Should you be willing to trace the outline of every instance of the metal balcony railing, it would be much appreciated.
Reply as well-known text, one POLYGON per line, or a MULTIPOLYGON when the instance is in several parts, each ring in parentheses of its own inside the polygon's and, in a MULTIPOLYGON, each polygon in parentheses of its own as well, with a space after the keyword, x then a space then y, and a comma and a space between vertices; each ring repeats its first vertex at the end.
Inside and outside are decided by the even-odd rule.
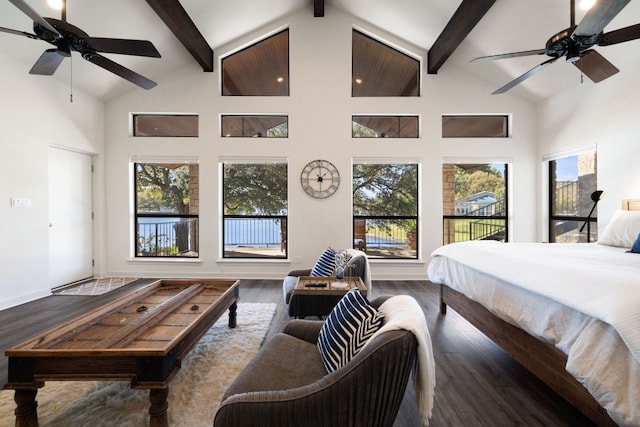
POLYGON ((198 215, 177 215, 173 216, 167 215, 138 214, 136 220, 136 257, 199 257, 198 230, 198 215))

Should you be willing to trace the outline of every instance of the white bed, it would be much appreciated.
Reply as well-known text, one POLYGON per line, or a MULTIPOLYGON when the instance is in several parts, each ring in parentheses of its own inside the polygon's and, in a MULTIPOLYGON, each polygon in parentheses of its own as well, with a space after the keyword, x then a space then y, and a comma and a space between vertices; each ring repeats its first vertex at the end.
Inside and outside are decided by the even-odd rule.
MULTIPOLYGON (((640 425, 640 254, 627 253, 630 236, 636 237, 640 231, 640 211, 624 215, 626 239, 612 241, 628 247, 618 247, 599 244, 550 244, 479 242, 465 242, 444 246, 435 251, 428 269, 429 281, 443 285, 443 312, 448 304, 510 352, 528 368, 598 424, 640 425), (514 345, 511 340, 518 341, 516 328, 526 332, 522 338, 527 342, 514 345), (541 348, 530 350, 539 340, 541 348), (630 215, 637 217, 637 222, 629 222, 630 215), (509 324, 503 328, 498 321, 509 324)), ((615 216, 610 230, 605 231, 600 241, 611 242, 621 230, 615 216)))

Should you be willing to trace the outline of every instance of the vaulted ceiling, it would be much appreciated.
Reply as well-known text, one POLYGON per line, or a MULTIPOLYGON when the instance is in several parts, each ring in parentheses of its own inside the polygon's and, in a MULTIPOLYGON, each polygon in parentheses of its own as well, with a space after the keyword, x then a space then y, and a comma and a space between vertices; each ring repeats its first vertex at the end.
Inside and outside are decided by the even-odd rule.
MULTIPOLYGON (((394 0, 393 4, 368 0, 280 0, 276 2, 257 0, 217 1, 189 0, 153 0, 141 1, 119 0, 68 0, 67 20, 93 36, 151 40, 163 58, 144 58, 120 55, 109 56, 114 60, 156 81, 160 81, 162 76, 184 67, 210 71, 215 49, 293 11, 308 10, 309 15, 321 19, 337 8, 421 48, 424 72, 444 74, 453 70, 476 77, 485 82, 487 94, 545 60, 547 56, 532 56, 485 62, 469 62, 476 57, 509 52, 544 48, 548 38, 569 26, 569 0, 469 0, 463 1, 441 0, 394 0)), ((512 93, 537 101, 573 85, 580 84, 580 71, 561 59, 543 71, 513 89, 512 93)), ((105 101, 126 91, 141 89, 77 57, 73 59, 73 85, 105 101)), ((42 51, 50 46, 46 43, 0 32, 0 52, 24 64, 26 74, 42 51)), ((622 44, 598 48, 599 52, 627 75, 637 75, 640 70, 640 39, 622 44)), ((0 3, 0 27, 33 33, 33 22, 8 0, 0 3)), ((640 23, 640 0, 632 0, 605 29, 607 31, 640 23)), ((43 0, 24 0, 42 16, 59 17, 59 12, 49 9, 43 0)), ((66 61, 56 73, 56 77, 68 82, 71 61, 66 61)), ((584 12, 577 9, 575 21, 580 22, 584 12)))

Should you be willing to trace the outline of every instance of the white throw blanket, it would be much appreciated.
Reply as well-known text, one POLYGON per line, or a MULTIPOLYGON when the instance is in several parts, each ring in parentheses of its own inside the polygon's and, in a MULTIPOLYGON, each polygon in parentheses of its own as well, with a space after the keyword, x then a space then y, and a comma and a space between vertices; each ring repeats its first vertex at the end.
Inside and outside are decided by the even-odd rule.
MULTIPOLYGON (((582 244, 502 243, 491 241, 475 241, 450 244, 437 249, 431 256, 445 256, 472 268, 533 292, 550 298, 576 310, 606 322, 616 329, 636 359, 640 361, 640 290, 640 255, 628 253, 624 249, 595 244, 582 244)), ((435 283, 444 283, 429 269, 429 279, 435 283)))
POLYGON ((385 324, 367 341, 369 342, 382 333, 393 330, 407 330, 414 334, 418 343, 416 364, 413 370, 413 381, 418 405, 423 425, 428 426, 432 413, 435 387, 436 383, 435 370, 435 363, 431 341, 425 317, 421 307, 413 297, 406 295, 400 295, 389 298, 379 308, 385 315, 385 324))
POLYGON ((364 272, 362 280, 369 293, 371 292, 372 287, 372 283, 370 274, 370 270, 369 261, 367 256, 365 252, 359 250, 353 249, 346 249, 347 254, 348 254, 352 257, 362 256, 365 260, 364 272))

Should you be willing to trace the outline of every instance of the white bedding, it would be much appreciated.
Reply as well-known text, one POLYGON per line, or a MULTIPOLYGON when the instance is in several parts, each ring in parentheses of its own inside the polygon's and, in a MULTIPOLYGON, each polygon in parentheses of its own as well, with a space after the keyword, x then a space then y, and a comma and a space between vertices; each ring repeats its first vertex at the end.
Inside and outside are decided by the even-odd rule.
POLYGON ((483 305, 500 317, 537 337, 552 343, 568 355, 567 370, 582 383, 620 425, 640 425, 640 352, 631 350, 633 344, 639 350, 640 326, 640 254, 626 254, 624 249, 594 244, 558 244, 502 243, 485 241, 457 243, 445 246, 435 251, 428 269, 429 280, 435 283, 444 283, 483 305))

